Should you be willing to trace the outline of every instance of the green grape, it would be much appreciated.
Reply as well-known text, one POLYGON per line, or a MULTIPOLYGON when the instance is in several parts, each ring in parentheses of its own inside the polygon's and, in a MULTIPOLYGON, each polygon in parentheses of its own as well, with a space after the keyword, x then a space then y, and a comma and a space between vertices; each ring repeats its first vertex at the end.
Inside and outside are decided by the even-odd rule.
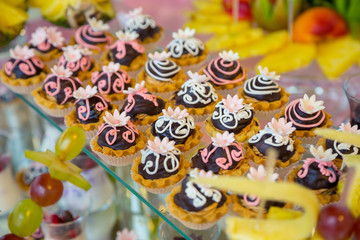
POLYGON ((85 144, 85 135, 83 130, 79 127, 70 127, 64 131, 59 137, 56 143, 55 150, 55 154, 63 160, 66 161, 70 160, 74 158, 81 152, 83 147, 85 144))
POLYGON ((27 237, 33 234, 40 226, 43 216, 43 209, 30 199, 26 199, 16 204, 13 210, 9 216, 8 221, 8 226, 11 232, 12 233, 20 237, 27 237))

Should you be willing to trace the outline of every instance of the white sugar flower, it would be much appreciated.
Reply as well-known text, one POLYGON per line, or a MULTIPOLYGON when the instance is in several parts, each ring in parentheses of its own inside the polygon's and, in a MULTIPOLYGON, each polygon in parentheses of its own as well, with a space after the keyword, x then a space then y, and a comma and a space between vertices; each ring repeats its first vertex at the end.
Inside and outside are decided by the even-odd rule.
POLYGON ((10 54, 11 58, 16 59, 29 59, 35 56, 35 54, 34 49, 29 49, 29 47, 28 46, 20 47, 18 44, 14 49, 10 49, 10 54))
POLYGON ((195 29, 191 29, 188 27, 187 26, 184 30, 182 29, 178 29, 178 32, 174 32, 172 33, 172 37, 175 39, 186 39, 194 36, 195 32, 195 29))
POLYGON ((109 30, 109 25, 104 23, 103 20, 98 20, 94 17, 93 17, 89 19, 88 18, 88 22, 93 31, 97 32, 100 31, 105 31, 109 30))
POLYGON ((340 131, 345 132, 354 133, 360 135, 360 129, 358 129, 358 126, 356 124, 352 126, 351 125, 350 123, 345 123, 347 124, 341 123, 340 127, 339 128, 340 131))
POLYGON ((292 132, 296 130, 296 128, 292 126, 292 122, 286 122, 284 118, 280 118, 278 121, 276 118, 272 118, 271 122, 270 122, 267 124, 269 128, 270 128, 276 133, 282 136, 287 136, 291 134, 292 132))
POLYGON ((105 112, 105 116, 103 116, 104 121, 108 124, 112 126, 125 126, 128 122, 130 120, 130 116, 127 116, 125 111, 124 111, 120 114, 119 110, 117 108, 112 115, 111 112, 107 111, 105 112))
POLYGON ((133 31, 124 31, 120 30, 115 33, 115 34, 117 37, 119 39, 123 41, 132 41, 137 39, 139 35, 137 32, 133 31))
POLYGON ((231 113, 236 112, 241 109, 244 108, 243 101, 243 99, 239 99, 238 95, 234 95, 233 98, 231 95, 227 95, 227 97, 222 99, 223 104, 226 109, 231 113))
POLYGON ((136 93, 141 90, 145 88, 145 82, 143 81, 140 83, 136 83, 135 87, 134 88, 130 87, 126 90, 123 91, 123 93, 127 94, 136 93))
POLYGON ((64 51, 63 55, 64 55, 66 61, 71 62, 75 62, 80 60, 82 56, 81 51, 77 46, 78 45, 70 45, 66 47, 63 47, 63 51, 64 51))
POLYGON ((73 92, 73 96, 77 99, 87 99, 93 96, 97 93, 97 88, 96 86, 92 87, 89 84, 85 89, 82 87, 73 92))
POLYGON ((200 170, 197 168, 193 169, 192 169, 189 174, 192 177, 197 177, 210 178, 215 177, 215 176, 211 170, 207 171, 203 170, 200 170))
POLYGON ((46 29, 47 33, 47 38, 50 44, 51 44, 56 47, 60 47, 59 48, 63 46, 65 40, 63 36, 61 31, 57 31, 59 30, 55 27, 49 27, 46 29))
POLYGON ((158 61, 163 61, 167 59, 171 56, 171 53, 169 52, 164 51, 160 52, 157 52, 157 51, 153 53, 149 53, 148 56, 150 59, 158 61))
POLYGON ((333 155, 331 148, 326 150, 326 152, 322 146, 320 146, 317 148, 313 147, 315 146, 313 145, 310 146, 310 151, 315 158, 321 161, 327 162, 332 161, 337 157, 337 154, 335 152, 333 155))
POLYGON ((235 54, 231 49, 230 51, 226 51, 224 50, 223 52, 219 53, 219 56, 223 59, 227 61, 234 61, 239 59, 239 56, 237 52, 235 54))
MULTIPOLYGON (((254 181, 259 180, 257 181, 262 181, 266 180, 267 176, 267 173, 263 165, 259 165, 257 169, 253 167, 250 167, 249 172, 247 175, 248 178, 254 181)), ((270 178, 270 181, 274 182, 279 178, 279 174, 277 173, 273 173, 270 178)))
POLYGON ((181 120, 189 116, 189 114, 186 109, 182 110, 178 107, 175 108, 175 110, 170 107, 169 106, 167 110, 165 109, 162 110, 163 114, 168 117, 175 120, 181 120))
POLYGON ((70 69, 66 68, 63 66, 54 65, 51 69, 51 72, 56 76, 62 78, 68 78, 73 74, 70 69))
POLYGON ((190 80, 191 80, 201 83, 201 82, 205 82, 209 80, 210 80, 210 78, 204 74, 202 75, 201 75, 196 72, 194 73, 190 71, 187 72, 187 73, 190 78, 190 80))
POLYGON ((118 63, 111 62, 107 65, 105 65, 102 67, 103 71, 104 72, 108 73, 112 73, 117 72, 120 68, 120 64, 118 63))
POLYGON ((30 44, 34 45, 32 46, 37 46, 41 44, 46 41, 47 37, 47 32, 45 27, 38 27, 35 31, 35 32, 31 34, 30 44))
POLYGON ((212 141, 214 146, 221 147, 223 148, 228 146, 235 141, 234 134, 235 133, 230 133, 227 131, 225 131, 225 132, 221 134, 222 133, 216 133, 216 137, 211 137, 212 141))
POLYGON ((262 68, 260 65, 258 67, 261 77, 265 79, 272 80, 280 80, 280 76, 275 74, 277 73, 275 71, 271 72, 270 73, 267 67, 262 68))
POLYGON ((134 8, 134 9, 129 11, 126 15, 127 18, 133 18, 137 16, 142 14, 142 9, 143 11, 142 7, 137 7, 139 8, 134 8))
POLYGON ((302 108, 302 110, 309 114, 311 114, 319 111, 324 109, 326 107, 324 106, 323 105, 324 101, 316 101, 316 97, 317 96, 313 95, 309 98, 307 94, 304 94, 304 96, 301 100, 300 98, 300 104, 302 108))
POLYGON ((149 140, 148 141, 148 148, 152 151, 161 154, 165 154, 174 150, 175 146, 175 142, 174 141, 170 141, 169 138, 165 137, 161 141, 159 137, 155 137, 153 141, 149 140))
POLYGON ((138 237, 134 230, 129 231, 129 230, 125 228, 125 229, 121 230, 123 231, 118 231, 117 234, 116 240, 137 240, 138 238, 138 237))

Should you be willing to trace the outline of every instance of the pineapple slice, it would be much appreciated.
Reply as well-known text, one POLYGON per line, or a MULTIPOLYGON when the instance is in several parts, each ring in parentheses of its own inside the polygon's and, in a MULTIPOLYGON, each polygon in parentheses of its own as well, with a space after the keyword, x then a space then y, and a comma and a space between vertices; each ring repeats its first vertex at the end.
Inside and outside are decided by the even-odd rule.
POLYGON ((350 36, 346 36, 341 38, 327 42, 319 44, 318 47, 318 54, 317 61, 321 69, 324 73, 330 80, 334 79, 338 77, 354 64, 357 63, 360 58, 360 42, 354 39, 350 36))
POLYGON ((52 21, 56 21, 62 18, 63 17, 65 17, 65 13, 69 3, 69 0, 60 0, 62 1, 54 0, 48 0, 42 5, 41 10, 42 15, 46 18, 52 21))
POLYGON ((285 47, 276 52, 267 55, 257 64, 256 69, 258 69, 258 65, 267 66, 271 71, 275 71, 278 73, 282 73, 298 69, 306 66, 311 63, 314 59, 316 54, 316 46, 313 44, 308 44, 290 43, 285 47))
POLYGON ((289 41, 289 37, 287 31, 283 30, 282 31, 278 31, 270 33, 264 36, 264 38, 260 39, 260 40, 253 43, 248 44, 247 46, 242 46, 236 51, 239 53, 239 57, 241 58, 245 58, 263 55, 265 55, 271 52, 274 52, 281 48, 283 48, 289 41))
POLYGON ((2 9, 2 12, 0 16, 0 31, 4 33, 10 33, 12 29, 9 28, 13 27, 18 26, 24 23, 26 20, 28 16, 26 12, 20 8, 16 8, 2 1, 0 1, 0 9, 2 9))

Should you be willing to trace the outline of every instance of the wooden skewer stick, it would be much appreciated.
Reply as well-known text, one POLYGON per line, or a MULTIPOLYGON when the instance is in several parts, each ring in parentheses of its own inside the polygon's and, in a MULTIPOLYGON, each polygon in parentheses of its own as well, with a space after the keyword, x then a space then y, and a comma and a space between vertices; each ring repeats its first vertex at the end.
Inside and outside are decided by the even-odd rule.
POLYGON ((232 14, 234 22, 235 24, 238 20, 239 16, 239 0, 233 0, 232 9, 232 14))

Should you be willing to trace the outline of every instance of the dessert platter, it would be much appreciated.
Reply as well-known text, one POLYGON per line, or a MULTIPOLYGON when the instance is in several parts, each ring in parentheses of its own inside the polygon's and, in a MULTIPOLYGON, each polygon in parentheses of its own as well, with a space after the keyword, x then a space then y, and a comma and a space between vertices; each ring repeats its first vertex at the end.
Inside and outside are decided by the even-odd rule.
MULTIPOLYGON (((9 49, 10 57, 4 64, 0 72, 1 82, 62 132, 54 152, 26 152, 27 157, 41 163, 34 163, 32 168, 18 173, 17 180, 32 199, 24 205, 39 209, 57 203, 60 190, 53 199, 41 199, 36 188, 43 182, 56 185, 55 189, 63 188, 60 180, 67 181, 85 190, 91 187, 88 181, 80 175, 81 170, 68 160, 77 156, 85 143, 84 151, 176 231, 169 238, 164 227, 159 228, 159 239, 202 239, 219 224, 229 239, 360 239, 359 170, 360 127, 352 121, 338 122, 339 117, 326 107, 325 93, 317 97, 312 91, 292 95, 288 81, 283 82, 283 73, 294 70, 288 66, 293 62, 276 65, 278 56, 268 48, 260 53, 266 57, 250 68, 242 59, 262 48, 261 41, 244 51, 225 35, 217 35, 206 43, 196 33, 194 28, 186 27, 173 32, 170 39, 165 36, 167 31, 151 16, 137 8, 127 12, 123 21, 123 28, 113 31, 107 23, 94 17, 88 18, 86 24, 76 28, 72 35, 66 36, 59 27, 40 26, 30 34, 28 43, 9 49), (148 196, 157 196, 165 207, 161 208, 149 202, 148 196), (63 139, 78 136, 72 146, 63 139), (219 41, 220 49, 215 49, 214 41, 219 41)), ((42 227, 47 239, 86 239, 81 221, 84 214, 59 208, 63 211, 44 213, 42 227), (55 230, 53 224, 74 224, 69 231, 55 230)), ((293 57, 300 61, 308 57, 308 51, 315 46, 287 42, 284 50, 293 55, 295 46, 303 52, 293 57)), ((206 8, 204 1, 195 1, 201 11, 210 11, 218 1, 212 0, 206 8)), ((16 236, 27 237, 34 233, 19 230, 16 225, 10 229, 16 236)), ((237 31, 244 22, 226 27, 237 31)), ((277 32, 266 35, 265 40, 283 34, 277 32)), ((198 27, 196 17, 188 25, 198 27)), ((298 29, 302 22, 294 24, 294 34, 298 29)), ((322 68, 327 75, 328 65, 323 63, 322 68)), ((204 25, 204 32, 215 27, 204 25)), ((16 206, 14 214, 22 212, 16 206)), ((253 35, 256 29, 248 29, 253 35)), ((41 221, 35 213, 36 221, 41 221)))

